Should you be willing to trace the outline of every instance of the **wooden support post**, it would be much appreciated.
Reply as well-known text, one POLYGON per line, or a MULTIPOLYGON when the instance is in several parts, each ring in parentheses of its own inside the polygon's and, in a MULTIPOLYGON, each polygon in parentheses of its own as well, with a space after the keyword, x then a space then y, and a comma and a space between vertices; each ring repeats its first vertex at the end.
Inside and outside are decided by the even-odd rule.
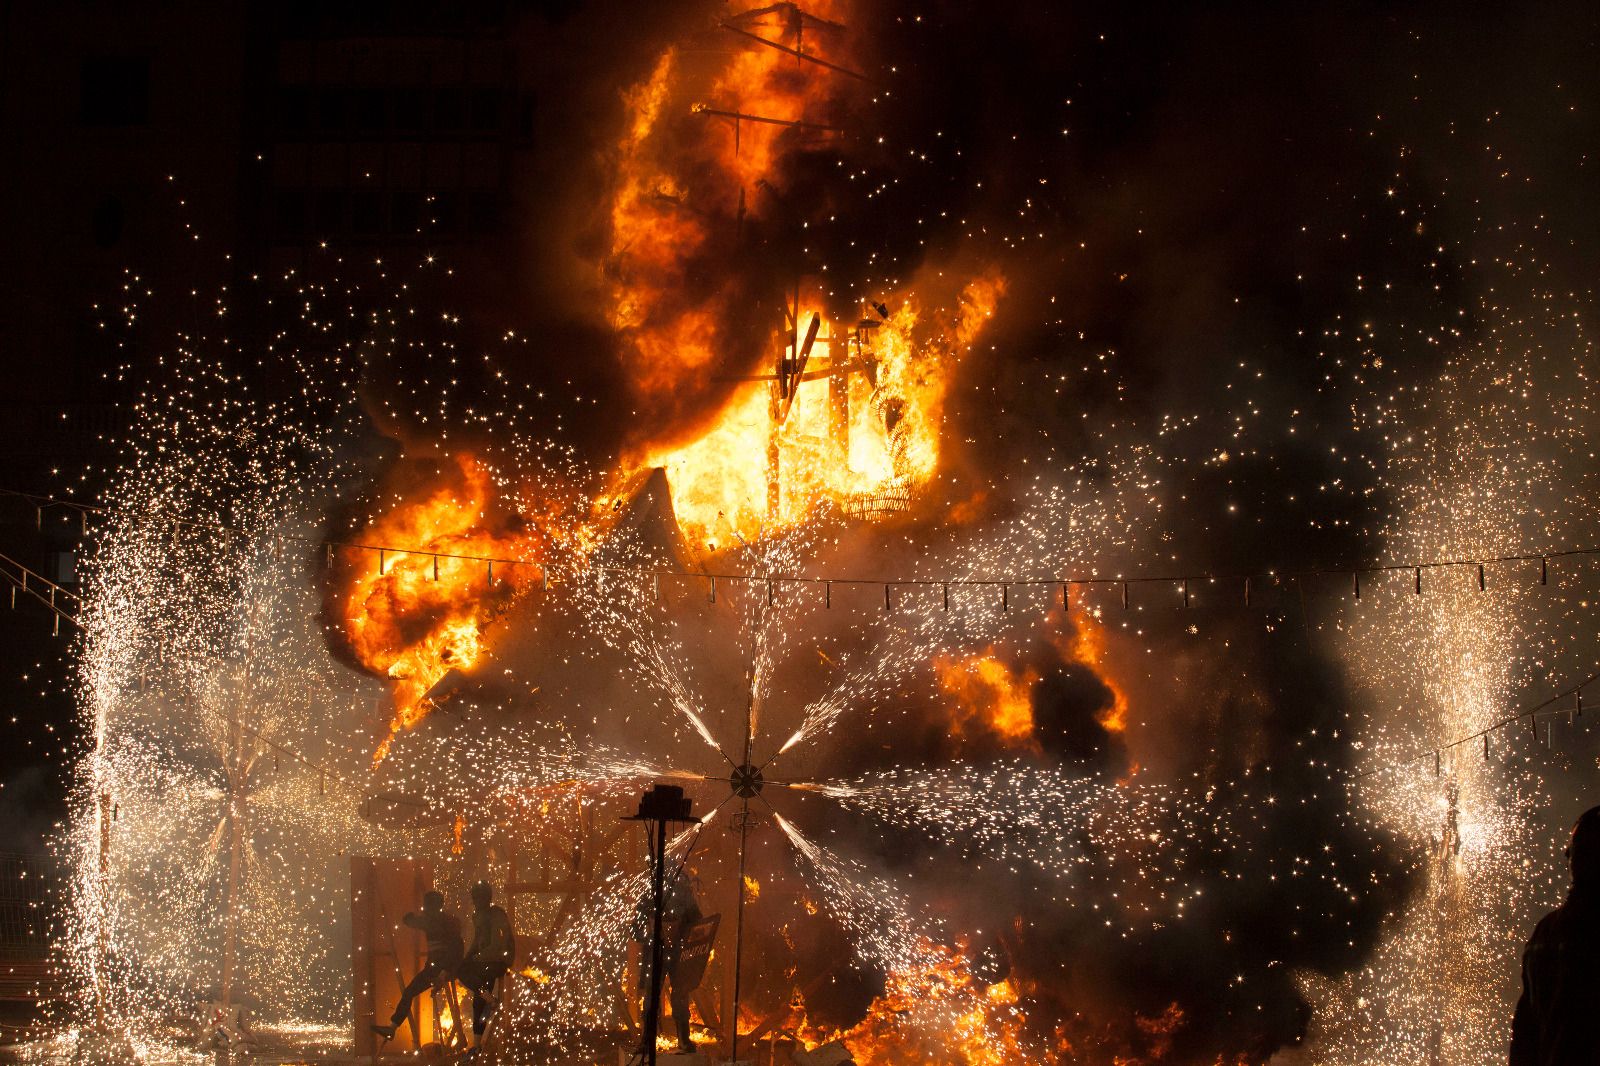
POLYGON ((767 446, 767 518, 774 521, 779 517, 781 503, 781 455, 780 448, 782 427, 780 421, 783 402, 782 395, 782 377, 780 368, 779 380, 769 385, 769 432, 767 446))
POLYGON ((849 388, 850 340, 844 342, 844 351, 836 351, 832 328, 830 328, 829 353, 830 367, 828 379, 829 429, 829 439, 832 461, 840 468, 847 466, 849 459, 849 388))

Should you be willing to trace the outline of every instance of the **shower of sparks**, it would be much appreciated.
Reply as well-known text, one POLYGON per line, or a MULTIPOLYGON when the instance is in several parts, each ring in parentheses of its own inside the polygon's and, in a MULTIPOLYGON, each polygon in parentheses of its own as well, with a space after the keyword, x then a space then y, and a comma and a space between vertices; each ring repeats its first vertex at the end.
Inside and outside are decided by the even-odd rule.
POLYGON ((656 777, 683 776, 680 772, 592 741, 577 742, 573 737, 507 713, 505 708, 490 707, 452 716, 448 725, 422 729, 404 739, 377 771, 380 781, 392 781, 405 792, 406 802, 427 809, 480 812, 490 810, 501 800, 556 785, 575 783, 604 794, 616 795, 633 790, 642 782, 656 777), (463 764, 458 753, 469 750, 478 754, 469 764, 463 764))
POLYGON ((930 553, 921 570, 905 575, 909 579, 956 581, 953 585, 918 585, 890 591, 884 621, 871 627, 867 649, 842 655, 834 684, 804 706, 799 727, 779 747, 781 753, 825 735, 850 710, 867 710, 943 651, 979 644, 1005 623, 1010 610, 1036 610, 1062 594, 1050 577, 1082 573, 1087 560, 1117 555, 1143 523, 1116 503, 1123 495, 1153 493, 1157 485, 1143 470, 1144 463, 1137 451, 1123 464, 1105 464, 1104 485, 1080 477, 1073 491, 1041 483, 1019 488, 1019 515, 964 539, 956 553, 930 553), (994 585, 959 583, 994 581, 998 575, 1035 577, 1045 583, 1004 590, 994 585))
MULTIPOLYGON (((1228 831, 1215 812, 1231 804, 1212 804, 1216 792, 1191 797, 1171 786, 1136 782, 1118 783, 1077 776, 1065 768, 1036 766, 1015 761, 988 766, 963 764, 935 769, 889 769, 847 782, 823 782, 795 786, 830 796, 846 808, 860 810, 884 825, 930 833, 968 858, 979 855, 1006 862, 1025 861, 1061 880, 1061 904, 1078 905, 1067 883, 1073 876, 1131 878, 1171 890, 1182 889, 1183 868, 1196 852, 1222 848, 1228 831)), ((1196 887, 1175 893, 1172 914, 1180 917, 1189 899, 1203 893, 1196 887)))
MULTIPOLYGON (((690 646, 694 638, 678 633, 682 623, 676 616, 663 616, 658 601, 663 594, 659 577, 628 574, 617 577, 597 569, 592 579, 597 595, 584 622, 609 646, 617 650, 645 684, 659 692, 667 704, 688 722, 706 745, 732 762, 743 756, 743 735, 719 737, 704 718, 707 699, 703 688, 692 681, 695 656, 690 646)), ((776 581, 747 580, 721 586, 721 595, 737 602, 737 638, 749 671, 745 687, 749 729, 754 733, 761 728, 761 710, 771 691, 773 669, 780 660, 804 603, 776 581)), ((802 528, 744 543, 729 556, 731 566, 739 573, 779 577, 796 575, 813 548, 809 530, 802 528)), ((656 565, 626 539, 607 545, 606 564, 650 569, 656 565)), ((704 588, 713 588, 708 577, 704 588)))
POLYGON ((810 840, 791 821, 776 813, 774 819, 808 867, 828 911, 850 936, 853 945, 864 961, 889 973, 907 973, 919 965, 925 933, 920 931, 903 901, 903 892, 884 878, 870 876, 865 869, 810 840))
POLYGON ((630 576, 618 583, 601 572, 594 583, 600 597, 590 616, 601 639, 624 655, 625 660, 644 683, 659 692, 673 711, 689 722, 697 736, 714 752, 723 750, 701 714, 706 700, 691 683, 682 665, 690 658, 681 644, 670 635, 660 634, 651 623, 648 612, 650 594, 642 583, 630 576))
MULTIPOLYGON (((894 1026, 903 1035, 916 1034, 916 1043, 930 1044, 935 1061, 956 1058, 977 1063, 1015 1061, 1005 1056, 1021 1056, 1020 1061, 1034 1061, 1040 1050, 1021 1045, 1016 1032, 1023 1014, 1005 994, 1013 990, 1007 983, 987 984, 973 980, 966 959, 941 946, 939 931, 928 922, 918 922, 901 901, 902 892, 884 878, 871 876, 863 867, 812 841, 790 821, 775 812, 774 819, 800 856, 829 914, 847 931, 860 958, 888 975, 891 1002, 896 1002, 894 1026)), ((868 1042, 863 1031, 845 1035, 847 1045, 868 1042)))
MULTIPOLYGON (((318 496, 339 472, 332 446, 297 415, 230 409, 208 422, 196 397, 222 386, 196 370, 195 391, 146 401, 140 462, 130 468, 86 583, 81 686, 96 743, 82 766, 71 847, 76 869, 72 953, 91 993, 151 1047, 171 1050, 172 1016, 196 1010, 189 989, 212 982, 221 965, 215 927, 232 876, 240 982, 298 1015, 317 1016, 346 976, 324 958, 329 937, 282 937, 283 928, 328 928, 336 899, 305 856, 384 851, 343 778, 360 779, 361 753, 330 745, 317 726, 372 703, 375 692, 320 654, 316 597, 279 538, 309 535, 321 517, 318 496), (229 734, 232 724, 319 756, 332 776, 229 734), (114 811, 108 868, 100 870, 100 809, 114 811), (168 514, 230 526, 236 533, 171 528, 168 514), (231 824, 247 849, 229 875, 231 824)), ((1361 970, 1338 979, 1302 974, 1322 1061, 1355 1063, 1441 1053, 1444 1061, 1479 1061, 1500 1044, 1503 973, 1543 899, 1518 891, 1540 839, 1532 813, 1548 802, 1537 769, 1502 758, 1498 735, 1492 762, 1458 749, 1436 774, 1427 762, 1358 785, 1352 822, 1415 842, 1423 887, 1361 970)), ((1157 886, 1163 910, 1130 903, 1127 915, 1171 921, 1201 893, 1183 879, 1191 851, 1250 847, 1250 825, 1213 816, 1210 792, 1073 777, 1064 769, 1018 764, 901 769, 802 786, 891 828, 927 830, 962 852, 1058 874, 1157 886)), ((1547 592, 1526 574, 1500 574, 1480 593, 1472 575, 1429 575, 1428 596, 1377 612, 1381 584, 1319 626, 1375 708, 1390 700, 1402 713, 1367 712, 1358 726, 1358 771, 1481 727, 1514 705, 1535 659, 1571 660, 1582 613, 1534 624, 1547 592)), ((717 590, 734 605, 754 736, 769 757, 824 738, 846 714, 866 714, 942 652, 982 642, 1057 590, 970 586, 899 588, 879 618, 849 623, 866 647, 840 656, 826 691, 799 706, 799 723, 775 747, 764 732, 784 720, 786 694, 773 680, 818 592, 754 580, 717 590)), ((1531 481, 1514 456, 1493 451, 1532 415, 1495 408, 1486 421, 1447 404, 1441 411, 1386 411, 1398 454, 1388 475, 1408 500, 1388 537, 1394 554, 1424 556, 1517 549, 1532 537, 1568 543, 1591 514, 1574 489, 1531 481), (1540 525, 1526 497, 1570 493, 1564 525, 1540 525)), ((903 888, 822 847, 777 815, 829 913, 907 1004, 899 1025, 967 1047, 1021 1049, 1014 986, 977 984, 932 929, 917 929, 903 888)), ((998 575, 1070 574, 1092 559, 1128 553, 1155 534, 1165 460, 1135 447, 1090 484, 1022 490, 1020 515, 927 558, 907 575, 984 581, 998 575)), ((452 725, 406 735, 380 769, 425 802, 463 807, 484 801, 471 784, 435 772, 469 733, 497 754, 492 773, 501 793, 575 781, 614 796, 652 777, 707 775, 598 743, 469 712, 452 725)), ((527 1039, 565 1047, 615 1019, 622 949, 647 876, 638 871, 610 877, 541 956, 526 994, 527 1039)), ((580 553, 565 576, 593 591, 585 622, 713 751, 734 751, 743 738, 717 730, 696 675, 697 638, 655 609, 656 581, 586 569, 580 553)), ((799 575, 822 550, 822 522, 746 543, 728 556, 743 574, 799 575)), ((1460 372, 1467 379, 1501 367, 1499 348, 1460 372)), ((1561 572, 1551 585, 1583 592, 1580 576, 1561 572)), ((1581 438, 1556 433, 1549 447, 1581 447, 1581 438)))
MULTIPOLYGON (((1354 783, 1351 820, 1405 840, 1420 888, 1389 920, 1376 952, 1360 969, 1337 979, 1308 973, 1300 980, 1315 1008, 1310 1042, 1322 1063, 1356 1065, 1375 1061, 1485 1062, 1504 1058, 1518 952, 1541 912, 1561 901, 1560 823, 1548 824, 1553 792, 1568 792, 1566 755, 1542 750, 1543 737, 1571 735, 1568 723, 1541 724, 1537 741, 1526 723, 1438 754, 1413 757, 1444 742, 1472 735, 1548 692, 1591 672, 1600 652, 1588 607, 1595 585, 1586 563, 1487 567, 1481 587, 1475 567, 1401 575, 1372 587, 1361 611, 1346 605, 1317 627, 1349 667, 1366 711, 1355 727, 1356 770, 1383 771, 1354 783)), ((1383 533, 1391 556, 1456 558, 1524 550, 1518 546, 1588 542, 1600 513, 1587 470, 1593 464, 1588 430, 1600 393, 1585 369, 1594 351, 1571 296, 1535 292, 1515 297, 1489 295, 1463 308, 1438 307, 1440 322, 1406 325, 1377 319, 1349 341, 1328 336, 1351 380, 1340 383, 1354 398, 1352 431, 1381 438, 1388 457, 1380 482, 1394 498, 1383 533), (1436 390, 1394 388, 1381 356, 1415 331, 1456 340, 1436 390)), ((1525 292, 1525 280, 1540 273, 1545 234, 1513 230, 1512 247, 1481 268, 1489 291, 1525 292)))
MULTIPOLYGON (((238 360, 238 345, 186 336, 163 364, 164 381, 133 402, 132 446, 86 551, 77 683, 86 739, 62 850, 73 874, 67 955, 84 997, 151 1060, 194 1053, 183 1041, 224 978, 284 1015, 282 1031, 348 1020, 348 960, 337 955, 343 857, 445 849, 431 828, 398 843, 369 820, 375 783, 411 802, 461 811, 564 783, 613 800, 657 777, 709 783, 750 745, 753 762, 819 760, 862 739, 839 735, 925 679, 939 656, 984 646, 1069 590, 982 582, 1198 566, 1167 517, 1185 479, 1247 459, 1273 464, 1310 431, 1326 435, 1333 475, 1302 491, 1363 508, 1382 502, 1375 547, 1383 558, 1471 557, 1592 542, 1600 517, 1590 443, 1597 396, 1585 299, 1546 290, 1543 223, 1496 238, 1496 254, 1471 261, 1485 297, 1462 307, 1429 294, 1426 313, 1395 321, 1357 276, 1363 320, 1325 322, 1314 355, 1323 394, 1349 423, 1311 426, 1249 359, 1220 369, 1238 402, 1232 411, 1172 411, 1098 419, 1078 450, 1051 438, 1048 475, 1000 471, 1005 518, 952 531, 939 547, 900 542, 868 564, 850 555, 835 510, 787 497, 784 527, 762 530, 756 510, 715 516, 724 546, 705 565, 750 576, 735 583, 679 573, 593 515, 560 412, 529 425, 533 396, 464 404, 452 390, 464 355, 447 343, 427 357, 435 373, 373 400, 376 415, 435 430, 441 450, 494 445, 469 463, 513 517, 546 516, 538 538, 512 539, 517 566, 460 597, 424 663, 384 662, 382 682, 334 662, 325 642, 322 592, 304 548, 337 527, 341 492, 360 478, 359 371, 384 373, 387 355, 422 344, 403 336, 412 305, 358 317, 345 287, 289 280, 309 336, 365 335, 302 357, 282 335, 252 359, 297 383, 298 402, 258 400, 211 346, 238 360), (518 719, 519 706, 443 707, 425 695, 481 645, 483 630, 551 577, 583 600, 577 624, 636 685, 698 739, 688 758, 630 750, 635 740, 518 719), (764 579, 849 573, 929 583, 888 588, 870 614, 822 599, 847 591, 764 579), (749 669, 733 705, 703 660, 721 640, 749 669), (815 652, 829 663, 820 687, 801 692, 784 667, 815 652), (667 596, 716 598, 723 614, 662 611, 667 596), (1409 355, 1449 350, 1435 379, 1418 384, 1409 355), (465 746, 489 754, 459 773, 465 746)), ((1397 853, 1416 890, 1394 901, 1377 947, 1349 972, 1295 974, 1313 1012, 1307 1056, 1317 1063, 1482 1063, 1500 1057, 1517 950, 1539 912, 1561 896, 1554 796, 1572 793, 1574 758, 1538 745, 1576 735, 1577 721, 1535 739, 1516 729, 1418 761, 1409 756, 1488 726, 1538 692, 1600 663, 1592 617, 1595 577, 1578 563, 1543 574, 1533 565, 1382 575, 1355 598, 1302 597, 1297 623, 1344 668, 1348 769, 1317 763, 1304 794, 1278 795, 1249 764, 1237 779, 1117 780, 1024 760, 919 768, 895 764, 842 780, 794 783, 797 803, 821 795, 874 828, 927 834, 962 858, 1047 877, 1053 906, 1070 910, 1083 883, 1120 902, 1103 920, 1148 932, 1198 909, 1202 875, 1229 889, 1276 805, 1344 803, 1350 832, 1397 853)), ((887 1012, 837 1036, 873 1066, 913 1058, 974 1066, 1075 1060, 1026 1031, 1030 991, 1017 980, 979 981, 959 931, 925 916, 913 887, 820 844, 774 811, 804 876, 861 961, 884 977, 887 1012)), ((611 873, 565 917, 505 1006, 516 1041, 546 1053, 616 1029, 630 985, 621 960, 650 875, 632 866, 611 873)), ((388 593, 439 580, 437 552, 480 533, 478 504, 462 507, 467 532, 430 533, 395 559, 341 561, 388 593)), ((1318 840, 1266 862, 1267 877, 1320 879, 1351 904, 1369 893, 1318 840)), ((1139 643, 1144 609, 1221 601, 1210 585, 1150 590, 1108 629, 1139 643)), ((1375 203, 1409 234, 1440 205, 1391 193, 1375 203)), ((899 404, 912 394, 916 348, 904 337, 884 394, 899 404)), ((1429 239, 1395 261, 1431 281, 1445 246, 1429 239)), ((937 449, 911 454, 919 487, 937 483, 937 449)), ((1099 620, 1115 585, 1073 589, 1099 620)), ((981 320, 1010 313, 997 272, 981 320)), ((654 181, 633 183, 646 215, 664 209, 654 181)), ((704 824, 671 840, 670 861, 683 862, 704 824)), ((929 432, 947 406, 942 381, 933 410, 912 413, 929 432)), ((396 489, 375 508, 414 504, 396 489)), ((448 561, 449 580, 479 567, 448 561)), ((1189 740, 1211 726, 1196 710, 1189 740)))
MULTIPOLYGON (((652 872, 647 862, 642 868, 614 871, 599 884, 582 909, 573 914, 550 943, 537 952, 530 968, 531 983, 516 986, 505 1010, 515 1024, 506 1026, 511 1045, 505 1050, 514 1055, 563 1051, 577 1047, 585 1035, 613 1029, 627 1014, 625 996, 632 994, 624 969, 630 935, 652 890, 652 872)), ((670 838, 665 849, 668 871, 682 866, 702 832, 713 824, 720 811, 718 807, 670 838)))
MULTIPOLYGON (((89 744, 79 767, 72 830, 61 846, 73 870, 73 908, 68 917, 69 952, 86 1003, 151 1057, 169 1053, 199 1021, 225 973, 235 997, 245 989, 292 1015, 329 1014, 348 980, 332 939, 340 918, 340 854, 383 847, 356 812, 360 797, 345 785, 349 752, 328 741, 325 726, 365 700, 360 681, 331 661, 320 636, 320 600, 284 539, 307 535, 305 508, 341 471, 336 456, 347 421, 335 410, 299 410, 288 404, 256 402, 206 359, 182 349, 167 363, 172 382, 134 405, 137 447, 121 471, 114 512, 99 516, 90 532, 99 548, 86 561, 78 652, 80 692, 89 744)), ((332 396, 347 395, 351 383, 337 358, 314 375, 290 358, 279 365, 332 396)))

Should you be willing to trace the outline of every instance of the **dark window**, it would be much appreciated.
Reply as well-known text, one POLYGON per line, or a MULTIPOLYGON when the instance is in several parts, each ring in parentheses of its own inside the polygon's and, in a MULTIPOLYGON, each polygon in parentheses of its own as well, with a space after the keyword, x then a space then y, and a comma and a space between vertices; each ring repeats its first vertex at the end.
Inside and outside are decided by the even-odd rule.
POLYGON ((317 93, 317 115, 318 125, 321 129, 329 131, 342 131, 346 124, 346 94, 342 89, 333 87, 324 87, 317 93))
POLYGON ((394 97, 394 125, 397 130, 415 132, 422 130, 425 125, 426 92, 423 88, 407 87, 396 90, 394 97))
POLYGON ((286 86, 279 89, 277 101, 277 118, 280 128, 290 131, 303 131, 311 128, 313 101, 311 91, 305 86, 286 86))
POLYGON ((50 579, 60 585, 72 585, 77 583, 77 553, 69 549, 63 551, 52 551, 49 556, 50 579))
POLYGON ((144 124, 148 119, 149 97, 149 60, 141 57, 104 56, 84 59, 81 70, 81 119, 84 124, 94 126, 123 126, 144 124))
POLYGON ((381 190, 370 188, 362 188, 354 191, 352 195, 352 231, 358 234, 371 235, 381 232, 383 228, 383 195, 381 190))
POLYGON ((347 189, 322 189, 315 192, 313 199, 313 227, 317 235, 334 235, 343 231, 345 226, 345 205, 347 197, 347 189))
POLYGON ((473 193, 470 202, 470 225, 473 230, 480 232, 491 231, 501 224, 502 206, 502 199, 498 192, 491 190, 480 190, 473 193))
POLYGON ((430 201, 425 207, 428 224, 425 228, 430 232, 442 234, 454 233, 460 225, 460 193, 450 190, 440 190, 431 194, 430 201))
POLYGON ((116 196, 107 196, 98 203, 91 214, 91 230, 95 244, 102 248, 110 248, 119 242, 123 233, 125 214, 122 202, 116 196))
POLYGON ((355 129, 364 132, 381 132, 387 125, 387 103, 382 89, 354 89, 352 96, 355 129))
POLYGON ((422 196, 417 192, 400 190, 393 193, 391 207, 391 232, 404 236, 416 236, 422 224, 424 206, 422 202, 422 196))
POLYGON ((479 131, 490 131, 498 128, 500 122, 501 94, 499 90, 494 88, 480 88, 472 92, 472 110, 471 121, 473 129, 479 131))
POLYGON ((275 208, 275 221, 278 232, 285 237, 304 234, 307 228, 307 196, 303 189, 280 189, 277 194, 275 208))
POLYGON ((463 91, 457 88, 440 88, 435 93, 433 124, 434 130, 447 131, 459 130, 463 125, 463 91))
POLYGON ((535 113, 535 97, 530 91, 519 94, 518 101, 520 108, 520 127, 518 131, 524 140, 531 143, 534 131, 535 113))

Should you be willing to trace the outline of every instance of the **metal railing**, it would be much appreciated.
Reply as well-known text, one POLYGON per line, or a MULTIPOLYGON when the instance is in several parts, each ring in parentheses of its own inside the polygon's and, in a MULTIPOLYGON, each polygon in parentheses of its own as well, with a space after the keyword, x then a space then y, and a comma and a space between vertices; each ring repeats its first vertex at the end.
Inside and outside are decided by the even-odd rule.
POLYGON ((49 954, 53 921, 59 896, 59 880, 53 864, 43 856, 0 852, 0 960, 41 959, 49 954))

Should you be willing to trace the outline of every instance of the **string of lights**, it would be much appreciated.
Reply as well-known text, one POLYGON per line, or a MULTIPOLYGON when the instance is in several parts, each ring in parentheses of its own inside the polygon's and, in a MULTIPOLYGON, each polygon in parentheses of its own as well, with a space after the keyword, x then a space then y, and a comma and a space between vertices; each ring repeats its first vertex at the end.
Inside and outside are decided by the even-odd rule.
POLYGON ((1436 776, 1442 773, 1443 755, 1481 740, 1483 756, 1486 760, 1491 755, 1489 737, 1526 721, 1529 725, 1535 740, 1539 740, 1538 723, 1542 716, 1547 722, 1546 744, 1553 747, 1553 726, 1555 717, 1565 717, 1571 723, 1583 715, 1583 690, 1600 679, 1600 670, 1538 703, 1501 718, 1473 733, 1416 752, 1412 755, 1381 766, 1345 775, 1351 784, 1408 767, 1431 758, 1436 776), (1572 702, 1568 707, 1551 709, 1569 698, 1572 702))
MULTIPOLYGON (((1443 754, 1482 740, 1485 760, 1490 756, 1490 737, 1526 721, 1533 731, 1534 739, 1538 739, 1539 719, 1546 719, 1547 727, 1554 728, 1554 717, 1566 717, 1569 722, 1582 716, 1584 709, 1584 689, 1600 680, 1600 670, 1539 703, 1498 719, 1474 733, 1421 749, 1405 758, 1345 776, 1351 784, 1405 768, 1428 759, 1434 760, 1435 776, 1442 771, 1443 754), (1571 706, 1564 709, 1549 709, 1571 698, 1571 706)), ((78 603, 78 595, 0 551, 0 577, 11 583, 11 607, 16 607, 17 592, 28 595, 52 612, 56 635, 60 633, 62 621, 78 627, 78 618, 64 608, 64 602, 78 603)), ((332 778, 343 786, 354 787, 344 776, 295 749, 208 707, 199 708, 230 727, 240 728, 243 737, 300 763, 324 780, 332 778)), ((778 581, 779 578, 760 578, 754 575, 687 575, 681 571, 653 570, 628 570, 624 568, 604 568, 608 571, 655 576, 706 576, 715 580, 778 581)), ((1538 555, 1512 555, 1482 562, 1511 562, 1515 560, 1547 560, 1570 555, 1590 555, 1595 551, 1559 551, 1538 555)), ((0 490, 0 495, 17 496, 44 502, 39 506, 58 506, 81 507, 87 511, 103 511, 97 507, 0 490)), ((1478 560, 1459 560, 1459 562, 1415 563, 1370 568, 1362 573, 1374 570, 1399 570, 1403 568, 1451 565, 1471 565, 1478 560)), ((852 584, 922 584, 899 580, 891 583, 862 579, 852 584)), ((184 525, 204 525, 209 528, 225 528, 203 523, 184 521, 184 525)), ((971 581, 951 581, 946 584, 991 584, 971 581)), ((387 546, 383 551, 405 554, 405 550, 387 546)), ((1010 581, 1017 586, 1026 586, 1030 581, 1010 581)), ((496 559, 492 562, 511 563, 519 560, 496 559)), ((1546 744, 1554 743, 1554 736, 1547 736, 1546 744)), ((1541 568, 1541 576, 1547 576, 1547 568, 1541 568)), ((343 543, 347 547, 370 547, 343 543)), ((1142 578, 1125 578, 1132 583, 1142 578)))
MULTIPOLYGON (((1013 589, 1042 588, 1057 592, 1064 608, 1073 605, 1073 587, 1119 589, 1122 608, 1133 606, 1131 591, 1135 586, 1169 585, 1188 608, 1195 589, 1225 584, 1237 587, 1247 608, 1261 585, 1299 584, 1314 578, 1346 578, 1352 599, 1362 600, 1364 577, 1410 572, 1413 595, 1424 594, 1424 572, 1468 570, 1480 592, 1489 589, 1488 568, 1514 564, 1539 563, 1539 584, 1548 586, 1552 561, 1600 556, 1600 547, 1579 547, 1486 556, 1462 556, 1327 567, 1228 573, 1116 574, 1091 573, 1059 576, 942 577, 938 578, 832 577, 779 573, 692 571, 657 567, 593 566, 591 572, 647 578, 658 585, 664 579, 708 583, 709 596, 714 602, 718 582, 765 584, 770 594, 779 586, 822 586, 824 607, 832 607, 832 586, 882 588, 884 609, 893 609, 895 591, 908 589, 941 590, 944 610, 951 609, 951 589, 978 588, 998 592, 1002 611, 1011 609, 1013 589)), ((381 574, 394 558, 409 557, 435 561, 444 560, 484 564, 489 581, 493 581, 493 567, 538 566, 541 587, 548 588, 550 575, 547 564, 524 558, 464 554, 350 540, 321 540, 293 534, 279 534, 276 539, 322 549, 330 565, 337 550, 375 553, 381 574)), ((36 508, 36 525, 42 529, 44 511, 55 507, 78 512, 82 531, 88 532, 88 515, 110 512, 108 507, 2 488, 0 495, 26 500, 36 508)), ((219 523, 159 515, 176 529, 206 530, 228 536, 245 535, 246 531, 219 523)))

